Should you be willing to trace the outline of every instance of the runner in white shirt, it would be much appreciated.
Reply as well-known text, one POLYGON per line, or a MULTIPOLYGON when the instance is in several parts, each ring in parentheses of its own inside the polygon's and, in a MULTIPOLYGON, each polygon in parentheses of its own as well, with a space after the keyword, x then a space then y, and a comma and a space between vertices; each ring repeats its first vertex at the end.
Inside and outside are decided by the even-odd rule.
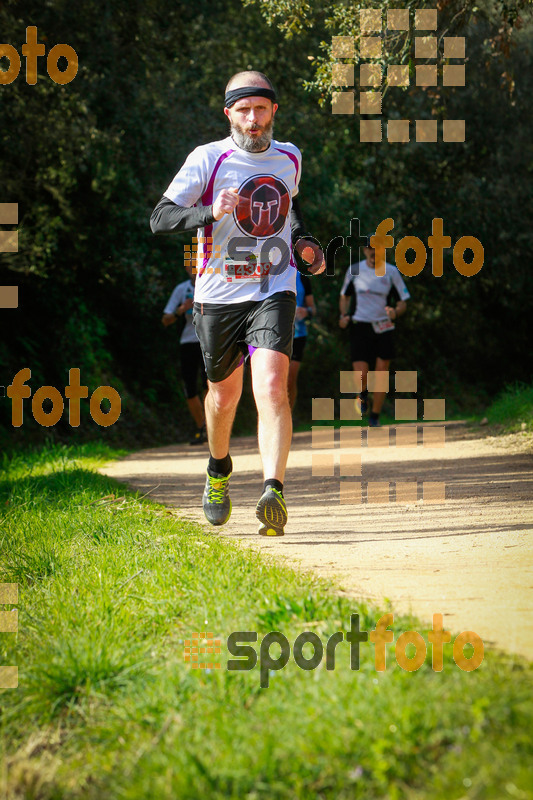
MULTIPOLYGON (((359 399, 362 416, 368 411, 367 375, 370 368, 380 371, 388 371, 394 352, 394 335, 395 321, 406 311, 406 301, 411 297, 397 268, 387 263, 385 276, 377 276, 375 269, 375 249, 367 245, 364 249, 366 259, 348 267, 340 294, 339 306, 340 310, 340 328, 350 327, 351 360, 354 371, 362 373, 362 392, 359 399), (348 312, 352 296, 355 296, 355 309, 351 315, 348 312), (390 304, 393 296, 397 297, 394 307, 390 304)), ((379 426, 379 417, 387 392, 373 392, 372 409, 369 418, 369 425, 373 427, 379 426)), ((366 241, 370 243, 370 235, 366 241)))
POLYGON ((296 269, 292 254, 292 240, 299 254, 310 264, 309 271, 314 274, 325 270, 324 256, 318 246, 306 239, 297 199, 301 168, 301 153, 294 145, 272 140, 272 125, 277 106, 271 82, 261 72, 251 71, 234 74, 226 88, 224 112, 230 121, 231 137, 201 146, 191 153, 152 214, 151 226, 154 233, 169 233, 198 228, 198 255, 193 320, 202 348, 209 384, 205 405, 210 457, 203 499, 204 514, 213 525, 225 524, 232 512, 228 489, 232 467, 229 446, 232 425, 242 389, 244 356, 251 359, 253 393, 258 411, 258 437, 264 475, 263 493, 255 509, 261 535, 283 535, 287 514, 283 493, 283 483, 292 432, 287 383, 295 309, 296 269))
POLYGON ((195 278, 192 274, 192 266, 186 266, 185 268, 190 277, 175 287, 165 307, 161 323, 166 327, 176 322, 178 318, 184 319, 184 325, 180 337, 180 357, 181 373, 185 391, 188 409, 196 425, 194 437, 190 442, 191 445, 204 444, 207 440, 204 410, 201 398, 198 392, 198 378, 200 377, 203 388, 207 390, 207 380, 199 341, 192 323, 192 316, 195 278))

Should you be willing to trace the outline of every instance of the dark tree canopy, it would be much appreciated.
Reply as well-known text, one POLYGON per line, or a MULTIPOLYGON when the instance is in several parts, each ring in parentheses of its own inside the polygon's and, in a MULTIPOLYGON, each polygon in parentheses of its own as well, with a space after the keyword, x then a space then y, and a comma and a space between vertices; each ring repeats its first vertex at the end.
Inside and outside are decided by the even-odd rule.
MULTIPOLYGON (((528 222, 533 216, 533 120, 529 79, 533 65, 533 25, 528 3, 439 1, 439 33, 466 37, 466 87, 390 88, 384 91, 383 116, 392 119, 466 119, 466 142, 360 143, 358 115, 331 114, 331 64, 355 64, 355 94, 359 93, 358 60, 331 57, 332 35, 360 36, 358 3, 293 0, 165 2, 25 2, 5 2, 0 9, 2 39, 21 52, 28 25, 37 25, 39 41, 49 50, 55 43, 69 43, 79 55, 79 72, 72 82, 60 87, 46 75, 46 58, 39 58, 37 84, 26 84, 24 63, 16 81, 0 87, 2 201, 19 203, 20 252, 0 255, 0 285, 19 285, 20 308, 0 311, 0 383, 7 384, 22 366, 32 368, 32 389, 44 384, 65 387, 70 367, 79 367, 90 390, 103 383, 116 387, 123 396, 124 419, 108 434, 143 442, 169 441, 186 425, 186 408, 179 378, 175 330, 164 331, 159 321, 166 299, 183 274, 183 246, 191 236, 153 238, 148 225, 149 214, 189 151, 199 144, 228 135, 222 108, 224 88, 231 73, 252 68, 267 73, 281 97, 275 136, 298 145, 305 156, 300 196, 308 228, 323 243, 348 234, 351 218, 358 218, 364 231, 374 229, 380 220, 393 217, 395 241, 412 234, 427 242, 433 218, 441 217, 452 243, 464 235, 476 236, 484 246, 485 262, 480 274, 468 279, 458 274, 447 249, 442 279, 431 276, 430 260, 421 275, 408 280, 412 301, 399 329, 397 369, 418 369, 428 395, 454 397, 458 404, 472 404, 511 381, 531 379, 529 316, 533 303, 528 222)), ((337 276, 312 279, 321 319, 310 331, 315 355, 302 373, 301 409, 313 395, 338 392, 338 370, 349 367, 346 343, 337 326, 338 291, 349 256, 343 252, 337 276)), ((405 64, 414 75, 413 43, 394 39, 384 49, 380 65, 405 64)), ((9 404, 0 405, 0 422, 10 430, 9 404)), ((373 8, 399 7, 390 0, 373 8)), ((85 424, 85 435, 102 434, 85 424)), ((57 433, 72 432, 60 423, 57 433)))

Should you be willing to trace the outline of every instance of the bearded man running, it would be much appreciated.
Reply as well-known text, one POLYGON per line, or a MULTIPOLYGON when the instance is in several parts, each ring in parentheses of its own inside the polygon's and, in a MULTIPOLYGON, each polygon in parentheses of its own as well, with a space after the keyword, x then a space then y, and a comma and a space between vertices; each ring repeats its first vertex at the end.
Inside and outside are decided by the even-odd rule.
POLYGON ((255 509, 261 535, 283 535, 287 517, 283 483, 292 434, 292 422, 287 389, 296 301, 296 268, 292 247, 308 262, 312 275, 325 270, 324 254, 316 244, 307 240, 297 197, 301 173, 301 152, 291 143, 281 143, 272 138, 274 118, 278 107, 272 82, 261 72, 249 71, 234 74, 226 86, 224 112, 231 125, 230 137, 198 147, 189 155, 152 214, 151 225, 153 233, 175 233, 197 228, 198 245, 193 320, 203 353, 209 389, 204 401, 210 454, 203 500, 204 515, 212 525, 226 524, 232 511, 228 485, 233 468, 229 448, 232 425, 242 390, 244 359, 250 358, 253 392, 258 414, 258 441, 264 476, 263 490, 255 509))

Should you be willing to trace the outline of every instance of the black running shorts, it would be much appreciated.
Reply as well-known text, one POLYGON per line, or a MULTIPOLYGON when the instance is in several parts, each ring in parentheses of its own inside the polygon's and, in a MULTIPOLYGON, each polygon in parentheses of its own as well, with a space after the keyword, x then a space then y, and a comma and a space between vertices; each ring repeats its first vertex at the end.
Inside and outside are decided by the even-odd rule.
POLYGON ((376 333, 373 328, 372 323, 352 321, 350 325, 350 339, 351 361, 355 362, 359 361, 368 363, 372 368, 375 363, 377 357, 386 360, 391 360, 394 355, 394 331, 389 331, 381 333, 376 333))
POLYGON ((293 327, 296 304, 296 297, 294 293, 286 291, 274 294, 261 301, 250 301, 229 304, 193 303, 193 321, 202 350, 208 379, 212 382, 220 382, 229 376, 244 360, 245 356, 251 355, 257 348, 269 349, 286 354, 289 359, 292 351, 293 327))
POLYGON ((303 355, 307 339, 307 336, 294 337, 292 355, 291 359, 292 361, 301 362, 303 358, 303 355))
POLYGON ((202 387, 207 388, 207 382, 201 348, 199 342, 180 343, 180 354, 181 372, 187 399, 190 399, 198 395, 198 375, 200 375, 202 387))

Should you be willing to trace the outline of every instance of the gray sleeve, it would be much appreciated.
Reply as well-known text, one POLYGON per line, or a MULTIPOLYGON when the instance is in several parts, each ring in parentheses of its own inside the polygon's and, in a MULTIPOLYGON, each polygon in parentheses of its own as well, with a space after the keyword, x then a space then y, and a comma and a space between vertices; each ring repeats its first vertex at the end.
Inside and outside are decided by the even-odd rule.
POLYGON ((168 198, 163 196, 152 213, 150 220, 150 225, 151 229, 154 234, 160 234, 177 233, 196 229, 216 221, 212 213, 212 205, 208 206, 201 206, 183 207, 176 204, 168 198))

